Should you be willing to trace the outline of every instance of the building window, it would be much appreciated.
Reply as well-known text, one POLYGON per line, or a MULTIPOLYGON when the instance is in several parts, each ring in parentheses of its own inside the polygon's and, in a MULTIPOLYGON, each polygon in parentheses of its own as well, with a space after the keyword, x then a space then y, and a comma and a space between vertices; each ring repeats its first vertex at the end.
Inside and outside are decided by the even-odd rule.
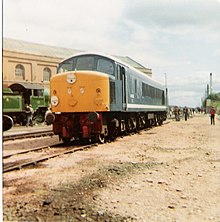
POLYGON ((43 73, 43 81, 48 81, 49 83, 51 76, 51 70, 48 68, 44 68, 43 73))
POLYGON ((23 65, 18 64, 17 66, 16 64, 15 71, 15 76, 17 80, 25 80, 25 70, 23 66, 23 65))

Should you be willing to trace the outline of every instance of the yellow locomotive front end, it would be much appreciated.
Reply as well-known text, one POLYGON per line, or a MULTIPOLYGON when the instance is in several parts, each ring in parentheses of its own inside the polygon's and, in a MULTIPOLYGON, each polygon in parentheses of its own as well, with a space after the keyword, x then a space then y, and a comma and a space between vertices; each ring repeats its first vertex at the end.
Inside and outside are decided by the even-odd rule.
POLYGON ((53 129, 54 133, 59 135, 64 142, 68 142, 73 138, 82 140, 83 139, 89 139, 93 138, 97 141, 97 138, 104 137, 107 132, 107 125, 105 125, 105 121, 102 117, 103 112, 107 112, 110 111, 110 101, 109 76, 103 73, 92 71, 71 71, 59 74, 52 77, 50 83, 51 105, 51 109, 53 117, 53 129))
POLYGON ((93 71, 72 71, 61 74, 58 74, 51 78, 50 84, 51 102, 51 108, 53 113, 64 113, 87 112, 102 112, 109 111, 109 97, 110 99, 109 92, 109 79, 108 75, 103 74, 93 71))

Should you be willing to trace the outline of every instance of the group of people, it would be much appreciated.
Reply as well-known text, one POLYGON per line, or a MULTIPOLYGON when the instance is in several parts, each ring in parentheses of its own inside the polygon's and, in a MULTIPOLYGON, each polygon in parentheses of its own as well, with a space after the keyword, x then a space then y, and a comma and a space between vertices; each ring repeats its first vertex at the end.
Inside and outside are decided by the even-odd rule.
MULTIPOLYGON (((179 107, 175 106, 177 107, 174 107, 174 112, 173 110, 175 117, 176 121, 180 121, 180 111, 179 107)), ((190 112, 188 108, 186 107, 184 107, 183 110, 183 115, 186 122, 189 117, 190 113, 190 112)), ((194 114, 194 109, 193 112, 194 114)))
MULTIPOLYGON (((211 125, 215 125, 215 116, 216 112, 214 108, 215 107, 211 107, 209 114, 210 114, 211 125)), ((177 107, 174 107, 174 112, 173 110, 175 117, 176 121, 180 121, 180 111, 179 107, 175 106, 177 107)), ((190 111, 190 110, 185 106, 183 109, 183 116, 185 120, 186 122, 189 117, 190 111)), ((192 112, 194 113, 194 109, 192 112)))

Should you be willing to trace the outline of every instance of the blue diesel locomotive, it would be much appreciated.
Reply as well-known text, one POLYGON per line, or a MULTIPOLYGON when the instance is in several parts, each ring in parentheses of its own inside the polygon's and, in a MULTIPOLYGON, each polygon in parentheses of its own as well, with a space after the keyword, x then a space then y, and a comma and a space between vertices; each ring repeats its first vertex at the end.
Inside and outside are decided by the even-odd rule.
POLYGON ((166 118, 166 91, 165 87, 145 74, 114 57, 98 53, 80 53, 62 61, 59 65, 57 74, 51 78, 50 84, 51 106, 51 113, 46 117, 48 122, 53 122, 53 127, 54 133, 59 135, 64 142, 68 142, 72 139, 88 140, 95 141, 104 142, 106 138, 113 140, 119 134, 124 132, 128 133, 134 131, 157 124, 161 125, 166 118))

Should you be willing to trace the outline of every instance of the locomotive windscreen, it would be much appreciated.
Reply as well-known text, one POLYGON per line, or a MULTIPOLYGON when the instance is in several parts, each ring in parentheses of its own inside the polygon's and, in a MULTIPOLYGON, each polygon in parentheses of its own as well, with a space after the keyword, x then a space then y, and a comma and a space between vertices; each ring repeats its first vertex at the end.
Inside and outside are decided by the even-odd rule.
POLYGON ((93 56, 82 56, 84 57, 80 57, 76 59, 76 64, 75 69, 78 70, 95 70, 95 57, 93 56))
POLYGON ((111 60, 107 58, 101 56, 93 55, 89 55, 85 56, 79 56, 73 57, 69 59, 64 61, 59 65, 58 69, 58 73, 61 73, 69 71, 78 70, 96 71, 101 72, 112 75, 114 75, 114 62, 111 60))

